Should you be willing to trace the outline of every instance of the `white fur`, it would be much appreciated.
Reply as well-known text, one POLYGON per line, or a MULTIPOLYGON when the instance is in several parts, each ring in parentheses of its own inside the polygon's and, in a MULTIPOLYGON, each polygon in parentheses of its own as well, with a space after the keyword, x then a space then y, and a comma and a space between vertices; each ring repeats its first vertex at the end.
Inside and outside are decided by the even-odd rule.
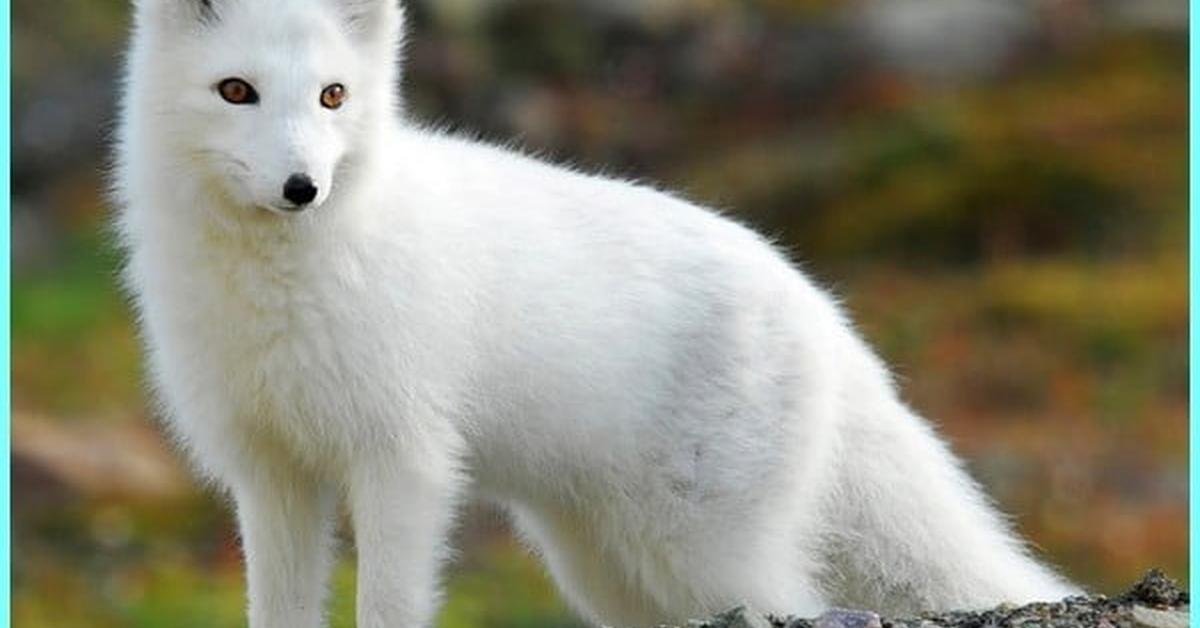
POLYGON ((403 18, 392 0, 211 0, 138 0, 118 155, 119 226, 129 255, 125 279, 140 312, 152 377, 174 433, 204 473, 229 490, 236 502, 247 559, 250 625, 254 628, 311 628, 321 625, 333 514, 340 499, 348 504, 359 549, 358 624, 361 628, 425 627, 436 611, 438 567, 453 512, 468 485, 508 508, 572 605, 592 620, 622 627, 679 621, 745 602, 764 612, 815 614, 833 603, 907 612, 1056 598, 1075 590, 1031 558, 931 429, 899 401, 886 370, 842 316, 834 302, 760 237, 730 220, 648 187, 573 172, 500 149, 419 129, 398 115, 396 53, 403 18), (291 172, 308 172, 321 192, 304 212, 287 212, 279 191, 291 172), (212 87, 225 77, 245 77, 261 92, 258 106, 233 106, 220 99, 212 87), (320 108, 318 94, 330 82, 345 83, 351 98, 337 112, 320 108))

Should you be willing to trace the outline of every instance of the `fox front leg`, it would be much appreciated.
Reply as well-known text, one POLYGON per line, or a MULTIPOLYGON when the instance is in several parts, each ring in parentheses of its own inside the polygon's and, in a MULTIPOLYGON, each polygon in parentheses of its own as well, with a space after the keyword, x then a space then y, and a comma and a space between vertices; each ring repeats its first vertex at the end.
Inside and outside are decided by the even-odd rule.
POLYGON ((332 552, 334 499, 331 491, 312 478, 294 469, 263 467, 241 475, 230 483, 236 504, 246 564, 249 606, 249 628, 319 628, 323 625, 326 582, 331 566, 332 552))
POLYGON ((354 474, 350 491, 350 502, 358 556, 357 623, 358 628, 419 628, 431 625, 439 601, 438 570, 444 551, 455 495, 455 481, 448 465, 422 461, 406 461, 388 460, 361 466, 354 474))

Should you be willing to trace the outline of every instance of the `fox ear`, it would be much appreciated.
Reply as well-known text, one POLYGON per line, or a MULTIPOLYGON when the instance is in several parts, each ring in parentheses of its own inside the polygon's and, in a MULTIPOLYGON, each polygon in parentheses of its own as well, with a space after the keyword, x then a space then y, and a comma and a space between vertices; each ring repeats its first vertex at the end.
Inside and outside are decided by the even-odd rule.
POLYGON ((402 8, 397 0, 331 0, 340 12, 350 32, 356 36, 376 41, 382 40, 392 42, 400 37, 404 20, 402 8))
POLYGON ((214 23, 219 20, 219 14, 216 5, 218 0, 175 0, 185 5, 185 10, 190 12, 193 18, 203 23, 207 24, 214 23))
POLYGON ((220 20, 220 5, 224 4, 223 0, 136 0, 135 4, 138 14, 154 19, 181 26, 212 25, 220 20))

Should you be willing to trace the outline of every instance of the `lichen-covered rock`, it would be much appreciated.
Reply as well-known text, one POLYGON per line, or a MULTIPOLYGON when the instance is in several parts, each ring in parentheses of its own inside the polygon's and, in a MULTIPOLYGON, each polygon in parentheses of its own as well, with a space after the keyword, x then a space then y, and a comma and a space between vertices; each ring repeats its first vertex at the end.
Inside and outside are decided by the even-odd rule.
POLYGON ((743 607, 738 607, 705 620, 693 620, 688 622, 687 628, 771 628, 771 624, 766 618, 743 607))
POLYGON ((1156 609, 1166 609, 1187 606, 1189 602, 1189 596, 1187 592, 1179 589, 1178 585, 1159 570, 1154 569, 1149 572, 1127 592, 1117 599, 1121 601, 1125 601, 1156 609))
POLYGON ((925 615, 913 618, 881 618, 873 612, 832 609, 816 619, 790 617, 786 618, 762 618, 741 607, 709 619, 689 622, 688 628, 813 628, 1186 628, 1189 624, 1189 595, 1158 570, 1151 570, 1127 592, 1112 598, 1102 595, 1070 597, 1058 602, 1036 603, 1021 606, 1005 605, 985 611, 958 611, 925 615))

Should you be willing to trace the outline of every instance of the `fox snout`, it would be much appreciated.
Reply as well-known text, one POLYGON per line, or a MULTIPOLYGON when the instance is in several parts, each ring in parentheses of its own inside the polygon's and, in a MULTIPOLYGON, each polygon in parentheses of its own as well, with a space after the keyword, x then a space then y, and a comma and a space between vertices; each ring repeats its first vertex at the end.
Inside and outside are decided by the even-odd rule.
POLYGON ((319 189, 308 174, 300 173, 293 173, 285 182, 282 189, 282 197, 290 202, 294 211, 301 211, 313 201, 318 195, 319 189))

